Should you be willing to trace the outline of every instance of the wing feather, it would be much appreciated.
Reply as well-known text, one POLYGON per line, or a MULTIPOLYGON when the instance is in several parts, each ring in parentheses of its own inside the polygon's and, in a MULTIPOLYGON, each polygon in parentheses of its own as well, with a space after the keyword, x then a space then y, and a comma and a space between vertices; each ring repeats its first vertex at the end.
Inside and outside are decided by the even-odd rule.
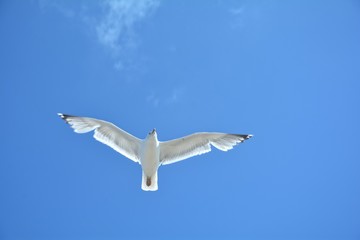
POLYGON ((177 139, 160 143, 160 162, 164 165, 174 163, 194 156, 203 154, 211 151, 211 145, 222 151, 227 151, 231 149, 236 145, 252 137, 252 135, 238 134, 214 133, 210 133, 204 132, 202 133, 195 133, 182 138, 177 139))
POLYGON ((124 156, 130 159, 135 162, 140 162, 139 158, 139 151, 141 143, 141 140, 135 137, 121 129, 117 127, 113 124, 105 121, 92 118, 82 117, 73 116, 59 113, 58 115, 63 119, 73 128, 75 132, 80 133, 86 133, 94 130, 94 138, 100 142, 107 145, 124 156))

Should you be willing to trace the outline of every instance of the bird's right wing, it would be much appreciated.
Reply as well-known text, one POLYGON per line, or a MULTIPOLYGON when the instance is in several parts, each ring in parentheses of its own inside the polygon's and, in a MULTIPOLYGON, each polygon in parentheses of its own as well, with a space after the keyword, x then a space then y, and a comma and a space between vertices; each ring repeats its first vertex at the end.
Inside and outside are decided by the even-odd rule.
POLYGON ((211 151, 211 145, 222 151, 227 151, 231 149, 236 145, 252 137, 252 135, 237 134, 215 133, 209 133, 205 132, 203 133, 197 133, 189 135, 185 137, 169 141, 164 142, 160 142, 160 162, 164 165, 173 163, 198 155, 206 153, 211 151))
POLYGON ((121 129, 117 127, 112 123, 92 118, 82 117, 73 116, 60 113, 58 115, 64 120, 73 128, 75 132, 80 133, 86 133, 94 130, 94 138, 99 141, 109 146, 121 154, 135 162, 140 163, 139 151, 141 143, 141 140, 135 137, 121 129))

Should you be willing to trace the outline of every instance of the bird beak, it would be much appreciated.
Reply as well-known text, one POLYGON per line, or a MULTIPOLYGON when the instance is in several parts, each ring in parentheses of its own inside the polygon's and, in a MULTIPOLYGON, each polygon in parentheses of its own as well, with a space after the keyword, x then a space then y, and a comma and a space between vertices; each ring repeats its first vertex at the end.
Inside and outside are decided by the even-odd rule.
POLYGON ((156 129, 154 128, 150 133, 149 131, 149 135, 154 135, 156 133, 156 129))

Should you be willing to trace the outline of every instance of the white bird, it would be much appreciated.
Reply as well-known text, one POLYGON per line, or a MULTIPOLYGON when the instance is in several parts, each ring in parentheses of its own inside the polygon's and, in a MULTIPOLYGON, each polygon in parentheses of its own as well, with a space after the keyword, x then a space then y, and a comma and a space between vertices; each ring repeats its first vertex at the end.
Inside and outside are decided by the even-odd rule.
POLYGON ((124 156, 135 162, 139 163, 142 168, 142 189, 145 191, 156 191, 158 188, 158 180, 157 173, 159 166, 174 163, 198 155, 206 153, 211 151, 211 145, 222 151, 227 151, 231 149, 236 145, 252 137, 252 135, 244 134, 233 134, 210 132, 204 132, 196 133, 180 138, 164 142, 158 141, 155 128, 142 140, 128 133, 109 122, 92 118, 85 117, 81 117, 58 113, 59 116, 64 120, 78 133, 86 133, 94 130, 94 138, 99 141, 109 146, 124 156))

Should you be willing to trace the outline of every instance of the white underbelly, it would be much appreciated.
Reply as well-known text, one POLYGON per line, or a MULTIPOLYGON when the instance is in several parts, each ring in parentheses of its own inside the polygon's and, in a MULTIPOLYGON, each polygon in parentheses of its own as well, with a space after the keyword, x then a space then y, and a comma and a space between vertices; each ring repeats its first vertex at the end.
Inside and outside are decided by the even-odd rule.
POLYGON ((152 176, 157 170, 159 166, 159 150, 157 146, 152 144, 148 144, 148 145, 143 146, 143 149, 140 160, 141 164, 143 170, 147 176, 152 176))

